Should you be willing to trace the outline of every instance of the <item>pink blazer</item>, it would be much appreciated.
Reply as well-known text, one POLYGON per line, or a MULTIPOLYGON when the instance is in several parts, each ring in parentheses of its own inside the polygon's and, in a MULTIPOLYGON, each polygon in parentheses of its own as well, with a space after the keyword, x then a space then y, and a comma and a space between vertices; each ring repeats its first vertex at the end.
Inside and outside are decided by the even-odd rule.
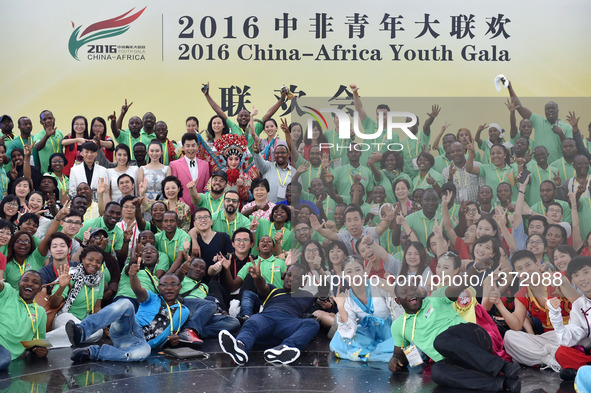
MULTIPOLYGON (((170 163, 171 175, 176 176, 181 181, 183 189, 183 195, 181 200, 191 207, 192 214, 196 208, 192 203, 189 189, 186 186, 192 179, 188 165, 185 156, 170 163)), ((205 161, 196 158, 199 173, 196 185, 196 189, 198 193, 203 193, 203 191, 210 178, 209 169, 209 164, 205 161)))

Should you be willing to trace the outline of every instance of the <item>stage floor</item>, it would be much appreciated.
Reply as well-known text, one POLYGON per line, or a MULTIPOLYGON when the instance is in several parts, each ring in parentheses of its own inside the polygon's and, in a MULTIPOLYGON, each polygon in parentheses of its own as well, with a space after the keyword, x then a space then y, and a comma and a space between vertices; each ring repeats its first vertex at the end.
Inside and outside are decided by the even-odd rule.
MULTIPOLYGON (((227 355, 222 353, 216 340, 207 340, 201 349, 209 354, 209 358, 184 361, 173 359, 161 353, 154 353, 143 363, 90 362, 73 365, 70 359, 71 348, 51 349, 46 360, 27 361, 20 359, 13 362, 7 372, 0 372, 0 392, 28 393, 65 391, 115 393, 140 392, 297 392, 401 392, 405 393, 458 392, 457 389, 441 389, 434 384, 429 376, 404 374, 394 375, 388 371, 387 364, 377 363, 364 364, 336 359, 329 350, 327 338, 317 338, 305 350, 297 361, 288 366, 279 367, 266 364, 261 352, 252 352, 247 366, 236 366, 227 355)), ((574 392, 573 382, 562 384, 558 374, 550 370, 543 371, 523 367, 520 373, 522 380, 522 392, 574 392)))

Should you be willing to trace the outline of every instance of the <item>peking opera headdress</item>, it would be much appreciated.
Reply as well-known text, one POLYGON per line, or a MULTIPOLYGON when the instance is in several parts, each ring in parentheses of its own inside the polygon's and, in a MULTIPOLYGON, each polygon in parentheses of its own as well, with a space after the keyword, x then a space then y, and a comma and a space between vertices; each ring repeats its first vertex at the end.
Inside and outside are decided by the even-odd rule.
POLYGON ((236 134, 227 134, 221 136, 216 142, 215 140, 214 146, 219 155, 223 156, 226 161, 228 157, 233 155, 238 157, 242 159, 247 148, 247 142, 244 136, 240 136, 236 134))

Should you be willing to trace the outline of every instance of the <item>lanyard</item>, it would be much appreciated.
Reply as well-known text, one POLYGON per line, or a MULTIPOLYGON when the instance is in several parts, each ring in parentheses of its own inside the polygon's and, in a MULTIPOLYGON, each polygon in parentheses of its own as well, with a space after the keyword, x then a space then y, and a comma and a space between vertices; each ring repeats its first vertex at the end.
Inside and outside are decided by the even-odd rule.
POLYGON ((131 142, 131 130, 128 135, 129 141, 129 145, 128 145, 130 149, 131 159, 132 160, 134 159, 133 152, 133 146, 131 142))
POLYGON ((426 219, 424 218, 422 219, 424 224, 425 235, 426 241, 425 243, 428 247, 428 232, 427 230, 426 219))
MULTIPOLYGON (((230 225, 226 216, 226 222, 228 231, 228 235, 231 236, 232 236, 233 232, 231 232, 230 227, 230 225)), ((237 227, 237 215, 234 220, 234 232, 236 231, 237 227)))
MULTIPOLYGON (((461 177, 458 169, 457 173, 458 177, 459 188, 462 188, 461 177)), ((465 174, 464 185, 463 187, 467 187, 467 178, 468 172, 464 169, 465 174)))
POLYGON ((92 315, 94 312, 95 305, 94 294, 94 289, 91 289, 92 302, 91 303, 90 308, 89 306, 87 289, 87 285, 86 284, 84 285, 86 300, 86 308, 87 312, 90 311, 92 315))
MULTIPOLYGON (((178 240, 175 240, 174 246, 173 261, 173 262, 176 261, 177 248, 177 244, 178 240)), ((167 239, 164 240, 165 250, 166 254, 168 255, 167 245, 168 241, 167 239)))
POLYGON ((173 320, 171 310, 165 300, 165 302, 168 312, 170 320, 171 328, 171 333, 174 334, 179 334, 182 323, 182 307, 179 301, 177 299, 176 303, 178 304, 179 308, 179 322, 178 329, 174 333, 173 320))
POLYGON ((57 180, 62 191, 66 192, 68 189, 67 185, 66 184, 66 179, 65 175, 62 175, 63 180, 60 180, 58 176, 54 174, 54 176, 57 180))
MULTIPOLYGON (((415 313, 413 321, 413 326, 411 336, 411 341, 409 342, 413 343, 414 342, 415 332, 416 325, 417 313, 415 313)), ((407 315, 405 312, 403 322, 403 336, 402 334, 403 340, 405 336, 406 320, 407 315)))
MULTIPOLYGON (((23 147, 24 150, 25 143, 23 139, 22 140, 22 136, 19 136, 19 138, 23 147)), ((28 138, 27 139, 27 145, 31 144, 30 143, 30 141, 31 137, 30 137, 28 138)))
POLYGON ((14 262, 18 267, 21 275, 22 276, 25 272, 26 270, 27 260, 26 258, 25 261, 21 264, 23 265, 19 264, 15 259, 14 262))
POLYGON ((112 244, 111 253, 112 253, 114 249, 114 245, 116 237, 116 232, 114 232, 113 235, 112 244))
POLYGON ((91 204, 88 208, 86 213, 85 214, 84 220, 87 220, 86 215, 90 214, 90 218, 88 219, 92 219, 93 218, 92 209, 92 202, 91 204))
MULTIPOLYGON (((274 224, 271 224, 269 234, 268 236, 270 237, 272 236, 272 232, 274 228, 274 224)), ((285 228, 284 226, 281 230, 283 236, 285 229, 285 228)), ((278 230, 277 231, 278 233, 278 230)))
POLYGON ((54 144, 53 140, 52 138, 54 137, 49 137, 49 140, 52 146, 52 153, 57 153, 57 151, 54 144))
POLYGON ((413 188, 417 189, 422 188, 426 180, 426 179, 429 175, 429 173, 426 174, 423 178, 423 180, 420 186, 420 188, 418 184, 421 178, 420 173, 417 175, 417 179, 415 183, 415 187, 413 188))
POLYGON ((148 275, 152 281, 153 284, 156 290, 157 290, 158 286, 158 280, 156 280, 156 279, 148 269, 145 269, 145 271, 148 275))
POLYGON ((271 273, 271 284, 273 284, 274 276, 275 259, 273 259, 271 273))
MULTIPOLYGON (((538 174, 540 185, 542 181, 541 177, 541 174, 539 168, 538 164, 537 166, 536 164, 536 169, 538 174)), ((548 172, 548 180, 551 180, 551 174, 550 176, 551 171, 549 170, 548 169, 549 174, 548 172)))
POLYGON ((497 168, 495 168, 496 173, 499 180, 499 183, 502 183, 505 178, 506 174, 506 172, 503 168, 503 177, 499 176, 499 173, 497 168))
POLYGON ((213 212, 217 212, 222 204, 223 200, 223 198, 219 198, 218 205, 216 209, 214 210, 212 202, 211 193, 207 195, 209 196, 208 197, 211 210, 212 214, 213 212))
POLYGON ((162 148, 163 152, 163 163, 164 165, 168 165, 169 161, 169 154, 168 143, 163 144, 161 143, 162 148), (164 149, 164 145, 166 145, 166 149, 164 149))
POLYGON ((312 171, 313 167, 311 166, 309 171, 308 182, 308 187, 310 187, 312 178, 316 179, 320 177, 321 169, 321 167, 318 168, 316 176, 312 176, 312 171))
POLYGON ((275 164, 276 171, 279 179, 280 184, 282 188, 285 187, 286 183, 291 171, 291 170, 288 166, 288 171, 285 177, 285 179, 281 180, 281 175, 278 167, 276 163, 275 164))
MULTIPOLYGON (((27 311, 28 312, 31 323, 33 335, 35 336, 36 333, 36 338, 39 339, 39 328, 35 329, 35 326, 33 317, 27 303, 26 303, 22 297, 20 297, 20 299, 23 303, 24 304, 27 311)), ((35 309, 35 315, 37 318, 38 314, 37 307, 37 303, 33 300, 33 304, 35 309)))
POLYGON ((194 280, 192 280, 196 285, 196 286, 192 291, 196 289, 200 289, 206 296, 208 295, 206 291, 203 288, 200 282, 198 282, 194 280))
POLYGON ((453 219, 454 217, 455 212, 457 205, 458 204, 454 204, 454 207, 450 215, 450 219, 453 219))

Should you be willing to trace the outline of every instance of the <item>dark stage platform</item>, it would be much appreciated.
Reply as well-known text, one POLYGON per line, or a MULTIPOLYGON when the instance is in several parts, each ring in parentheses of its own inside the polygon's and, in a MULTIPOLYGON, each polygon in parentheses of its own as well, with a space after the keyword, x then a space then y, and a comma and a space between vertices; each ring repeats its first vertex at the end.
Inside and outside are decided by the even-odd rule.
MULTIPOLYGON (((70 359, 71 348, 51 349, 46 360, 27 361, 20 359, 13 362, 7 372, 0 372, 0 392, 28 393, 73 391, 82 392, 114 392, 118 393, 137 392, 283 392, 402 392, 407 393, 458 392, 458 390, 441 389, 434 384, 429 376, 404 374, 394 375, 388 371, 387 364, 377 363, 364 364, 336 359, 328 349, 327 338, 318 338, 308 346, 297 361, 288 366, 279 367, 266 364, 261 352, 251 352, 249 364, 239 367, 234 365, 229 356, 222 353, 216 340, 208 340, 201 349, 209 354, 209 358, 186 361, 175 360, 161 353, 154 353, 147 361, 139 363, 92 362, 73 365, 70 359)), ((542 371, 530 368, 521 368, 522 392, 574 392, 573 383, 562 383, 557 373, 550 370, 542 371)))

